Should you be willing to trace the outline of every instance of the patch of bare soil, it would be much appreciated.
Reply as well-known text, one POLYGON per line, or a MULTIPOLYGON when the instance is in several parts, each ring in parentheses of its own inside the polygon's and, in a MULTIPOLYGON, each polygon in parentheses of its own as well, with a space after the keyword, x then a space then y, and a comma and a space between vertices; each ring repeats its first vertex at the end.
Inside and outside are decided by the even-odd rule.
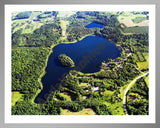
POLYGON ((14 92, 12 90, 11 95, 12 98, 14 92))

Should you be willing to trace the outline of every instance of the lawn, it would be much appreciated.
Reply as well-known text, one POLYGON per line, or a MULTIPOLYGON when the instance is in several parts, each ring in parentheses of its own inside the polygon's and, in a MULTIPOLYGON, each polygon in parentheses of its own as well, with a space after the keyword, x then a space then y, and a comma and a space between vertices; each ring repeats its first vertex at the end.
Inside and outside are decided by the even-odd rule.
POLYGON ((106 90, 101 94, 106 95, 111 95, 115 92, 108 90, 106 90))
MULTIPOLYGON (((119 102, 112 103, 112 104, 106 101, 108 101, 112 96, 113 98, 113 93, 116 91, 111 91, 107 90, 101 94, 104 94, 102 95, 109 97, 105 99, 107 100, 102 102, 102 103, 106 105, 112 112, 113 115, 125 115, 123 105, 123 100, 119 102)), ((121 97, 123 99, 121 95, 124 95, 122 94, 123 90, 120 95, 119 93, 119 97, 121 97)))
POLYGON ((65 99, 71 101, 71 97, 68 93, 64 92, 59 94, 61 95, 60 96, 64 97, 65 99))
POLYGON ((124 108, 122 100, 121 102, 116 103, 109 106, 111 111, 112 111, 112 114, 115 115, 125 115, 124 108))
POLYGON ((62 20, 60 22, 62 30, 62 35, 65 39, 66 35, 66 33, 67 25, 70 23, 68 21, 62 20))
POLYGON ((19 92, 13 92, 11 103, 12 106, 14 106, 17 101, 22 100, 21 97, 24 95, 19 92))
POLYGON ((86 87, 90 86, 90 84, 86 83, 80 83, 79 86, 82 87, 86 87))
POLYGON ((88 109, 83 109, 82 111, 78 112, 71 112, 70 110, 66 109, 63 110, 63 115, 96 115, 96 113, 90 108, 86 108, 88 109))

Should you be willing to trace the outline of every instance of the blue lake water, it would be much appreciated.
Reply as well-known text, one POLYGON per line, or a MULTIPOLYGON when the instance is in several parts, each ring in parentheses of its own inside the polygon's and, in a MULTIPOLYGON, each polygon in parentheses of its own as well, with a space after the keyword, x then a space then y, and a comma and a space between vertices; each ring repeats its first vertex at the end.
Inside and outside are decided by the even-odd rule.
POLYGON ((91 73, 96 72, 100 70, 100 66, 103 61, 107 61, 109 59, 114 59, 121 56, 121 50, 113 43, 106 41, 103 37, 95 36, 88 36, 82 40, 75 43, 65 44, 60 44, 54 47, 53 49, 53 53, 50 55, 46 69, 46 73, 43 77, 42 79, 43 89, 36 98, 35 101, 37 103, 44 103, 50 92, 55 90, 58 89, 59 85, 58 84, 65 74, 74 69, 78 70, 84 73, 91 73), (57 57, 61 54, 65 54, 70 57, 72 58, 72 59, 75 63, 75 67, 72 68, 68 67, 63 67, 59 62, 57 57))
POLYGON ((98 23, 93 22, 85 26, 87 28, 103 28, 104 26, 105 25, 101 24, 98 23))

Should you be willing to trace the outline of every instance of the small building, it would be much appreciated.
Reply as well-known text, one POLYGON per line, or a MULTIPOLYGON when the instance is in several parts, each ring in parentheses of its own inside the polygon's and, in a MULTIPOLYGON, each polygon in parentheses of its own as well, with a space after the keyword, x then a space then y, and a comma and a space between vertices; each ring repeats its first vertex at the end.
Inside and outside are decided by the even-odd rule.
POLYGON ((83 96, 83 99, 87 99, 87 96, 83 96))
POLYGON ((85 92, 89 92, 89 90, 85 90, 85 92))
POLYGON ((99 87, 93 87, 92 90, 94 91, 98 91, 99 89, 99 87))
POLYGON ((127 48, 125 49, 127 53, 130 53, 130 49, 127 48))

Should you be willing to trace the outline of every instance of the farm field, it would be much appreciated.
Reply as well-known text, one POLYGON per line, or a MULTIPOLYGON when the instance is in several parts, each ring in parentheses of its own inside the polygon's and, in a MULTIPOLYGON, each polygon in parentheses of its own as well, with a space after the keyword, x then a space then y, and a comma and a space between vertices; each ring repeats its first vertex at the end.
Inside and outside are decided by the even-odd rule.
POLYGON ((123 29, 123 33, 125 34, 130 33, 131 34, 144 33, 148 33, 148 28, 149 30, 148 26, 139 26, 141 27, 135 26, 137 27, 128 27, 123 29))
POLYGON ((128 27, 141 26, 148 26, 149 24, 149 20, 147 19, 147 15, 143 14, 134 14, 129 12, 125 12, 124 14, 118 16, 118 18, 119 22, 124 24, 128 27))

